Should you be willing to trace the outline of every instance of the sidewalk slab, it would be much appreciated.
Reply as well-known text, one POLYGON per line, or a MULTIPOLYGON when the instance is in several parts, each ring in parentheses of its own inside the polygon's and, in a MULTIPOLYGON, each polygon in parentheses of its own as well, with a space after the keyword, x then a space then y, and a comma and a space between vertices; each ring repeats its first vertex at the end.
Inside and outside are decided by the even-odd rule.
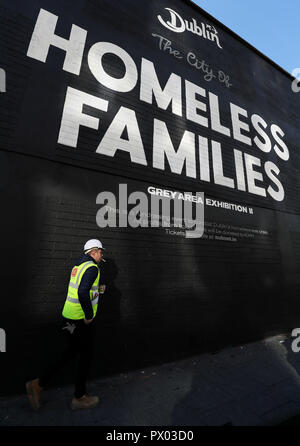
POLYGON ((221 426, 225 425, 240 426, 252 426, 277 425, 300 414, 300 354, 293 353, 291 349, 292 339, 288 334, 275 336, 255 343, 229 348, 213 354, 206 354, 174 362, 91 381, 88 393, 97 395, 101 398, 98 407, 84 411, 71 411, 70 404, 73 394, 73 386, 45 390, 42 394, 42 409, 37 413, 32 410, 25 394, 0 399, 0 426, 221 426))

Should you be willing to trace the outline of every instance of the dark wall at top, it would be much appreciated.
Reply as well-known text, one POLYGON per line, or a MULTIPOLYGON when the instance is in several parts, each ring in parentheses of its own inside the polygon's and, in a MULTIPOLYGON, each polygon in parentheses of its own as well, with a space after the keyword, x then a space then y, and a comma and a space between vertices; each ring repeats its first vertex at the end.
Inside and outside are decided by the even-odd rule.
MULTIPOLYGON (((198 9, 183 1, 154 1, 143 3, 126 0, 111 2, 105 0, 59 1, 23 1, 3 1, 0 10, 0 67, 6 71, 6 93, 0 93, 0 152, 2 220, 1 243, 2 251, 0 325, 6 332, 6 352, 1 358, 2 394, 22 390, 23 381, 36 375, 41 364, 57 352, 60 343, 59 324, 71 267, 87 239, 98 237, 107 248, 106 263, 102 265, 102 279, 108 285, 97 319, 97 345, 93 376, 108 374, 257 339, 271 333, 297 326, 298 313, 300 245, 299 216, 299 117, 300 96, 293 93, 289 77, 198 9), (247 213, 205 205, 205 232, 201 239, 186 239, 183 232, 161 228, 100 228, 97 224, 97 195, 106 190, 119 197, 119 184, 127 184, 129 194, 134 191, 147 192, 149 186, 175 191, 204 192, 206 198, 247 207, 247 213), (27 53, 41 8, 58 17, 55 34, 69 40, 72 23, 88 31, 79 75, 62 70, 66 52, 51 46, 45 62, 29 57, 27 53), (135 86, 130 92, 118 92, 98 81, 92 73, 88 61, 89 50, 96 42, 111 42, 128 53, 137 67, 138 78, 135 86), (58 142, 68 87, 108 101, 107 112, 84 104, 82 113, 98 119, 98 129, 81 125, 76 148, 58 142), (171 103, 165 111, 153 98, 151 105, 140 99, 142 58, 152 62, 162 89, 172 74, 181 78, 182 96, 182 117, 173 113, 171 103), (179 149, 185 130, 194 136, 194 143, 186 147, 195 154, 196 179, 187 175, 187 165, 165 159, 164 167, 154 167, 154 153, 163 135, 154 141, 154 128, 158 121, 165 124, 175 150, 179 149), (163 26, 157 17, 171 23, 171 14, 165 7, 177 13, 177 28, 181 23, 178 17, 200 26, 208 24, 217 28, 220 45, 187 30, 178 34, 163 26), (208 128, 188 118, 185 80, 206 90, 206 98, 198 94, 194 99, 207 104, 207 111, 196 109, 197 114, 208 118, 208 128), (270 185, 277 193, 279 185, 266 174, 264 167, 270 160, 281 172, 275 175, 284 189, 284 199, 279 201, 266 192, 266 197, 249 191, 248 179, 256 174, 255 185, 267 190, 270 185), (250 146, 233 137, 230 103, 240 106, 249 115, 239 118, 250 127, 240 132, 252 139, 250 146), (253 114, 258 114, 267 123, 266 134, 272 146, 271 152, 262 152, 253 141, 257 138, 265 142, 250 122, 253 114), (209 91, 218 97, 221 123, 230 130, 230 137, 215 131, 209 109, 209 91), (289 151, 289 160, 283 160, 274 150, 275 140, 271 133, 272 123, 284 131, 283 140, 289 151), (111 156, 95 152, 114 122, 122 132, 116 138, 112 131, 111 156), (207 139, 210 181, 202 179, 199 136, 207 139), (128 121, 122 124, 115 118, 121 107, 126 108, 125 120, 134 113, 139 131, 133 136, 128 121), (135 135, 140 135, 147 165, 132 161, 130 155, 139 143, 135 135), (215 183, 216 172, 234 181, 234 188, 215 183), (246 171, 245 153, 259 160, 261 165, 246 171), (192 52, 203 65, 199 70, 187 62, 187 55, 192 52), (235 169, 234 149, 243 155, 243 168, 235 169), (212 140, 221 145, 221 160, 213 157, 212 140), (209 81, 204 78, 204 65, 213 70, 215 77, 209 81), (246 191, 238 188, 237 173, 244 176, 246 191), (230 86, 218 80, 220 70, 228 76, 230 86), (160 48, 158 35, 165 38, 160 48), (122 141, 131 153, 121 149, 122 141)), ((124 64, 114 55, 106 53, 101 63, 111 78, 121 79, 125 72, 124 64)), ((63 379, 69 382, 67 369, 63 379)))

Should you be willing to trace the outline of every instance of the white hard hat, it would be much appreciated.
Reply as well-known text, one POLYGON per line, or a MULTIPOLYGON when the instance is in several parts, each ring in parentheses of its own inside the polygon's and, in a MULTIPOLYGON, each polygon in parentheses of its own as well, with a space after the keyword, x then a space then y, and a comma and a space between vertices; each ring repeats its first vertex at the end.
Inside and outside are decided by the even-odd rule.
POLYGON ((96 248, 100 249, 104 249, 101 242, 97 239, 91 239, 86 242, 84 246, 84 251, 87 251, 96 248))

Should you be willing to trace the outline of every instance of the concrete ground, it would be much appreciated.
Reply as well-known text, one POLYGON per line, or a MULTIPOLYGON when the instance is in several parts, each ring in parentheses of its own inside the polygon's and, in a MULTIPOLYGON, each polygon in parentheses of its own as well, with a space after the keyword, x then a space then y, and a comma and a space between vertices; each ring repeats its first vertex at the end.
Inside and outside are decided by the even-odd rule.
POLYGON ((300 413, 300 353, 293 353, 291 347, 293 339, 287 335, 280 335, 258 342, 228 349, 212 354, 207 354, 183 360, 94 381, 89 386, 89 393, 100 396, 100 402, 98 408, 82 411, 72 411, 70 407, 73 391, 72 387, 52 389, 42 392, 42 409, 37 413, 32 410, 25 394, 7 398, 0 398, 0 426, 193 426, 248 426, 277 425, 292 419, 292 423, 300 425, 298 417, 300 413))

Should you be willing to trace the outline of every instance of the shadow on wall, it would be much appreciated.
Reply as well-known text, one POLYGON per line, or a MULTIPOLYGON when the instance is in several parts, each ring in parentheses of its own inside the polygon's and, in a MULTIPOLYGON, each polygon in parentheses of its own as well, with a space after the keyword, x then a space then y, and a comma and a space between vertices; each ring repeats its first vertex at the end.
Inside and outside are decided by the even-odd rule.
POLYGON ((97 341, 95 347, 96 360, 95 360, 92 374, 95 376, 106 374, 117 370, 123 362, 124 350, 124 346, 122 340, 122 329, 120 309, 122 294, 116 285, 119 269, 114 259, 105 257, 106 263, 102 262, 100 265, 101 276, 100 274, 100 284, 106 285, 105 293, 100 298, 96 320, 97 326, 97 341), (105 361, 101 360, 105 358, 105 361))

